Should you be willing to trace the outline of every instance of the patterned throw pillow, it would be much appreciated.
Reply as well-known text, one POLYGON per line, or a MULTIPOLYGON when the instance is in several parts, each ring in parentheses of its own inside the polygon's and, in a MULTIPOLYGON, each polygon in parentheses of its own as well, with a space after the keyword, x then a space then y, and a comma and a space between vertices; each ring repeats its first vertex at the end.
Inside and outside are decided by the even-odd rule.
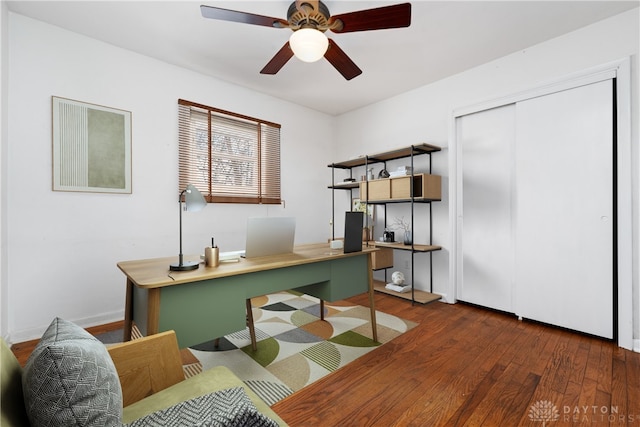
POLYGON ((121 387, 115 367, 104 345, 79 326, 56 317, 52 322, 29 358, 23 372, 23 390, 25 405, 32 426, 121 426, 123 408, 121 387))

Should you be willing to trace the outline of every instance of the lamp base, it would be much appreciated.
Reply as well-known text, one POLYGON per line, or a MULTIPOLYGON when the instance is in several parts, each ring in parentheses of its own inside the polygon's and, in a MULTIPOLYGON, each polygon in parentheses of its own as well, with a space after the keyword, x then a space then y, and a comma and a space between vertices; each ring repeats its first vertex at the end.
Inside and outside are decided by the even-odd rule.
POLYGON ((170 271, 185 271, 194 270, 199 268, 199 262, 194 262, 186 261, 188 262, 170 264, 170 271))

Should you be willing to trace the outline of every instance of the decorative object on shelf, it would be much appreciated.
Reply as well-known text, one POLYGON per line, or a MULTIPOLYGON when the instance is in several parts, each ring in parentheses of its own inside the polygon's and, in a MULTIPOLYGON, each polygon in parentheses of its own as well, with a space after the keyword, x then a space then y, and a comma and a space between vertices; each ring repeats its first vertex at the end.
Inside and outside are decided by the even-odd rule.
POLYGON ((63 191, 113 193, 131 193, 131 112, 53 96, 52 101, 53 180, 53 191, 63 191))
POLYGON ((202 195, 194 185, 188 184, 186 188, 179 194, 179 238, 180 242, 179 255, 179 259, 178 263, 173 263, 169 266, 171 271, 181 271, 194 270, 199 268, 199 262, 184 262, 182 248, 182 217, 183 203, 182 201, 183 195, 185 200, 185 210, 193 212, 199 211, 205 207, 207 203, 202 195))
POLYGON ((393 225, 390 227, 397 230, 403 230, 404 234, 404 238, 403 243, 406 245, 412 245, 412 228, 411 223, 404 220, 404 217, 400 218, 395 217, 393 225))
POLYGON ((368 179, 370 180, 374 180, 375 178, 373 170, 373 168, 369 168, 368 171, 368 179))
POLYGON ((412 168, 409 166, 400 166, 402 167, 398 167, 395 171, 388 172, 390 177, 407 176, 412 174, 412 168))
POLYGON ((405 278, 403 273, 399 271, 395 271, 394 273, 393 271, 391 278, 392 278, 392 282, 396 285, 402 285, 404 282, 405 278))
POLYGON ((389 283, 385 285, 385 289, 391 290, 398 293, 403 293, 410 292, 411 290, 411 285, 396 285, 392 283, 389 283))
POLYGON ((390 290, 401 293, 408 292, 412 289, 410 285, 404 285, 405 278, 403 273, 399 271, 395 271, 392 275, 392 283, 389 283, 384 287, 390 290))
POLYGON ((394 232, 389 230, 386 228, 383 234, 383 242, 390 243, 394 242, 395 240, 395 234, 394 232))
POLYGON ((352 199, 352 212, 362 212, 366 215, 363 216, 363 231, 362 235, 363 241, 370 241, 373 237, 374 210, 374 206, 363 202, 357 198, 352 199))
POLYGON ((389 172, 385 169, 383 169, 385 168, 381 169, 378 175, 379 180, 380 179, 389 178, 390 176, 389 172))

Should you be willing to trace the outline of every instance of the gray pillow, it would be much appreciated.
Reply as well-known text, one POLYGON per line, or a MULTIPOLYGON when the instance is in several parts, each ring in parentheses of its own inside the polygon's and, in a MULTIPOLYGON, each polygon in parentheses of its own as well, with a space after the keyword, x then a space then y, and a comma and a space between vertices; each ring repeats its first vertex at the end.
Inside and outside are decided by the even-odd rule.
POLYGON ((25 365, 22 381, 25 406, 32 426, 121 426, 123 406, 122 393, 118 376, 112 361, 104 345, 79 326, 56 317, 47 329, 25 365))

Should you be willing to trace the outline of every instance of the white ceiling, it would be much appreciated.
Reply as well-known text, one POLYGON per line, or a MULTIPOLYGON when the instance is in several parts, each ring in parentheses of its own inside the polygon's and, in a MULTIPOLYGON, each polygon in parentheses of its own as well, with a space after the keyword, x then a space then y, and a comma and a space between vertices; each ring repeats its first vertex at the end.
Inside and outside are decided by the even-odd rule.
MULTIPOLYGON (((258 72, 288 40, 291 30, 206 19, 201 16, 199 5, 203 4, 285 19, 291 0, 239 1, 37 1, 7 1, 9 10, 136 52, 330 114, 337 115, 430 83, 550 39, 638 6, 640 1, 412 1, 412 25, 407 28, 338 34, 327 32, 364 72, 348 82, 325 60, 310 64, 292 58, 277 75, 263 75, 258 72)), ((324 0, 331 13, 337 14, 400 3, 404 1, 350 1, 324 0)))

